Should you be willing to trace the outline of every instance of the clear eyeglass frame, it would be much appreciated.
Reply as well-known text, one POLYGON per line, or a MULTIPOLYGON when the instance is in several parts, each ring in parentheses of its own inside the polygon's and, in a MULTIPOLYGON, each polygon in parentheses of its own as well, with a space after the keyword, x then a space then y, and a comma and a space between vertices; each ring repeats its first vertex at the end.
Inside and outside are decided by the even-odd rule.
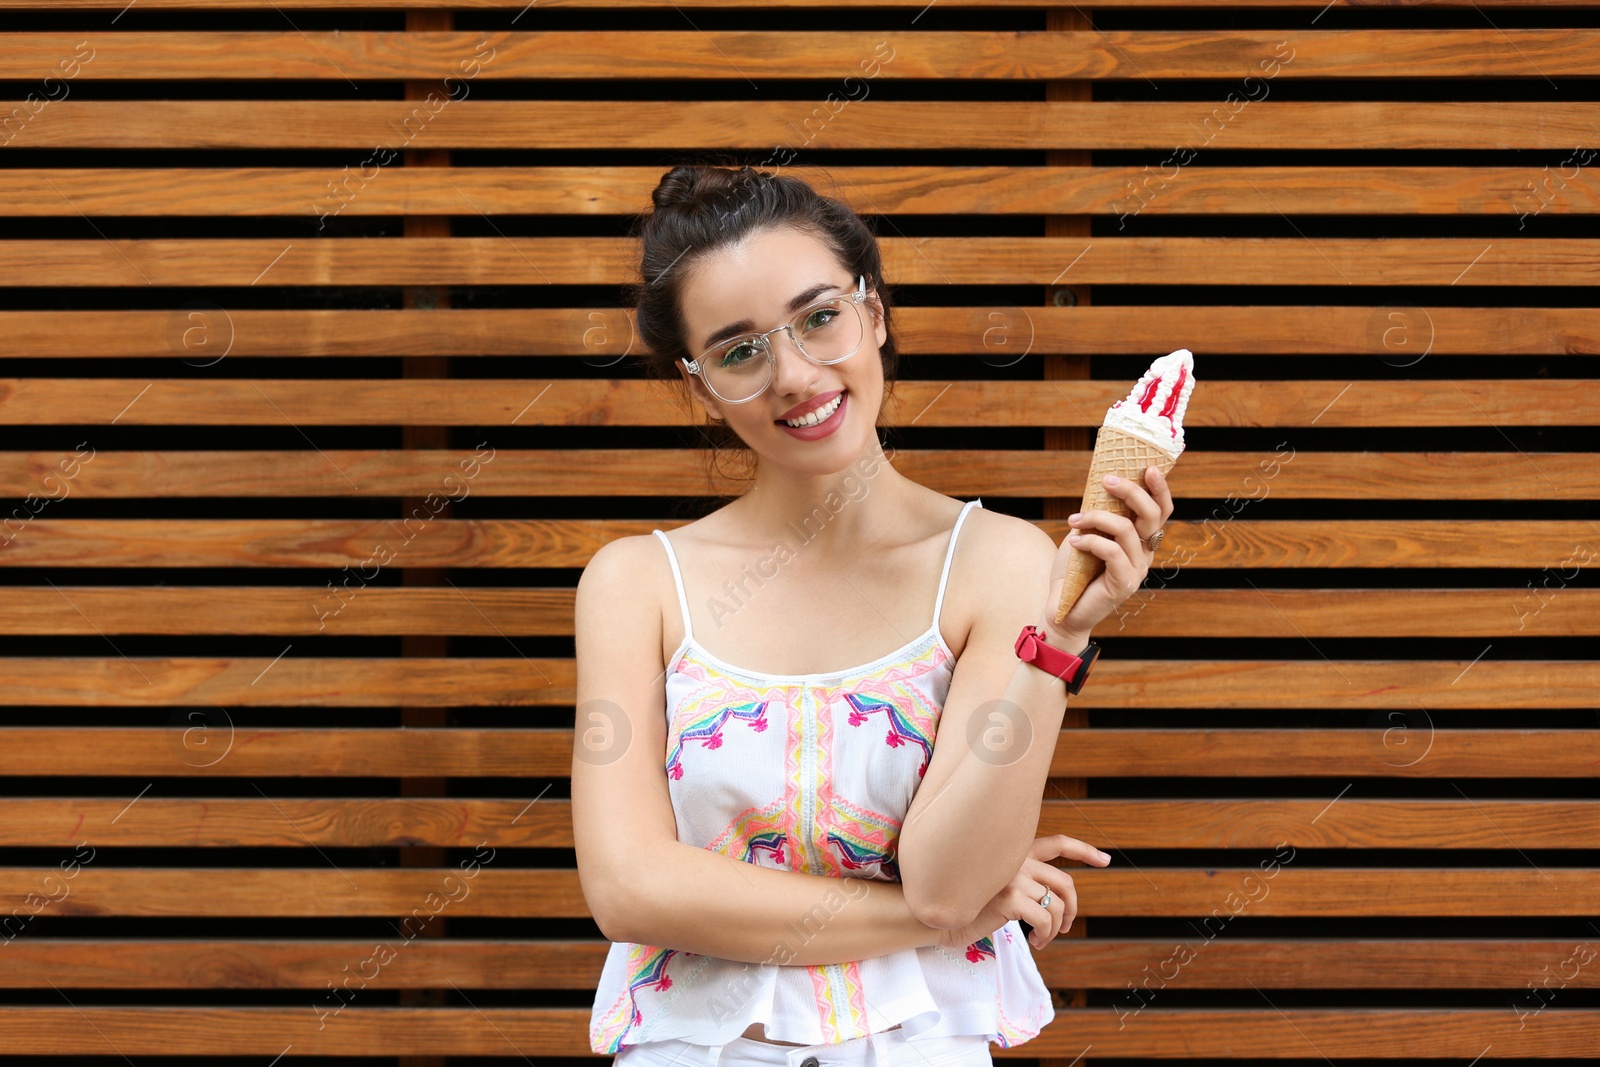
POLYGON ((746 403, 762 395, 770 385, 776 369, 776 353, 770 339, 771 335, 780 332, 787 332, 792 344, 809 361, 817 365, 834 365, 852 358, 859 350, 866 337, 867 318, 862 315, 861 307, 872 290, 865 286, 865 275, 860 275, 856 290, 845 294, 856 313, 861 327, 861 340, 849 353, 832 360, 819 360, 807 353, 795 334, 794 326, 819 307, 841 299, 838 294, 821 298, 798 311, 789 321, 769 331, 741 335, 721 341, 703 351, 698 359, 679 358, 689 373, 697 375, 711 393, 724 403, 735 404, 746 403), (737 400, 725 397, 714 388, 703 372, 704 362, 713 352, 734 343, 755 343, 764 348, 768 364, 767 378, 760 388, 749 397, 737 400))

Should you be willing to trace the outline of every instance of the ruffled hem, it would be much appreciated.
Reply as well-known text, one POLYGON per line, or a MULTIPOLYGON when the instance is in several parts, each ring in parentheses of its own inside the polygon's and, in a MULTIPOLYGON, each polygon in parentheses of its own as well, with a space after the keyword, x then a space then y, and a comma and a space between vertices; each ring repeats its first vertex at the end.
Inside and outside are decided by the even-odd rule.
POLYGON ((841 1043, 898 1026, 909 1036, 983 1035, 1006 1049, 1028 1041, 1055 1017, 1053 1005, 1018 923, 1012 920, 962 955, 937 948, 914 949, 827 967, 746 963, 645 946, 614 944, 603 971, 590 1024, 590 1047, 595 1054, 614 1055, 626 1046, 677 1039, 707 1046, 727 1044, 759 1022, 770 1040, 810 1045, 841 1043), (891 1000, 878 999, 884 989, 897 992, 891 1000), (685 1010, 670 1010, 680 999, 685 1010))

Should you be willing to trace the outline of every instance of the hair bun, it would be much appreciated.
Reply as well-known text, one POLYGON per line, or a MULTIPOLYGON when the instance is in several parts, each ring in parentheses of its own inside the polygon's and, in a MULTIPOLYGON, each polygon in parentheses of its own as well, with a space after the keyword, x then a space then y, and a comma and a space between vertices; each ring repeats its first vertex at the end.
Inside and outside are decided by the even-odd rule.
POLYGON ((656 209, 688 206, 717 196, 728 197, 740 186, 770 183, 776 180, 774 175, 745 165, 735 170, 720 166, 688 164, 675 166, 662 177, 651 196, 656 209))
POLYGON ((678 165, 662 176, 651 196, 657 210, 692 203, 703 191, 707 168, 695 165, 678 165))

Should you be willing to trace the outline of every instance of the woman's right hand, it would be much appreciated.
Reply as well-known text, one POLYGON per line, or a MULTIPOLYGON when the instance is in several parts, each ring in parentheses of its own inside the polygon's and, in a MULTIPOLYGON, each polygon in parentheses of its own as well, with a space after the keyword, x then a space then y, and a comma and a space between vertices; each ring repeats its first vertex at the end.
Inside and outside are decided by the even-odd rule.
POLYGON ((1035 838, 1018 872, 983 908, 973 921, 961 927, 941 931, 940 946, 958 953, 974 942, 993 933, 1012 919, 1025 921, 1034 928, 1029 942, 1036 951, 1043 948, 1060 933, 1069 928, 1077 912, 1077 898, 1071 875, 1048 861, 1057 857, 1070 857, 1095 866, 1108 866, 1111 857, 1085 842, 1065 835, 1056 834, 1035 838), (1039 905, 1047 888, 1052 898, 1048 906, 1039 905))

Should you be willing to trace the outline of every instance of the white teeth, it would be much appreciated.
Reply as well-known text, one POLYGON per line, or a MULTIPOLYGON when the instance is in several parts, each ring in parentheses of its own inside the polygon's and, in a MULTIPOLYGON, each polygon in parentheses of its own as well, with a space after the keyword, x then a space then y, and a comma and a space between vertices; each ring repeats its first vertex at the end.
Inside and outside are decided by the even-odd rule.
POLYGON ((843 391, 822 407, 794 420, 784 420, 785 424, 797 428, 814 425, 831 417, 842 401, 843 391))

